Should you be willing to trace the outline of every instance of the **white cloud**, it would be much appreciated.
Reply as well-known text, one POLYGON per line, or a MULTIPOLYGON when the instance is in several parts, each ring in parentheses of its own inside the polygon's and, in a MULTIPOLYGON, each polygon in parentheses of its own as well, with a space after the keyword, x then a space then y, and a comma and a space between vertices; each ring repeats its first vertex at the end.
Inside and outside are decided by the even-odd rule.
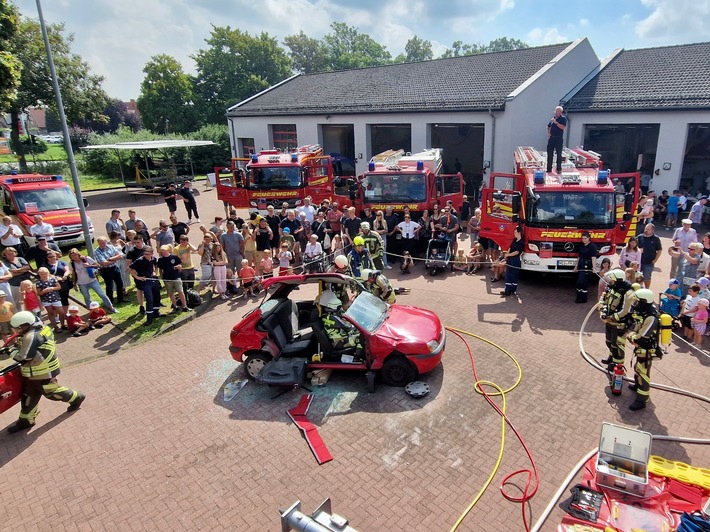
POLYGON ((578 26, 583 27, 588 27, 590 23, 589 19, 585 18, 583 18, 578 21, 578 26))
POLYGON ((543 45, 561 43, 570 41, 571 39, 561 34, 557 28, 535 28, 528 32, 527 37, 527 43, 534 46, 537 45, 543 45))
POLYGON ((661 43, 666 44, 688 42, 699 42, 710 39, 710 26, 708 22, 710 18, 710 0, 679 1, 675 0, 641 0, 643 5, 653 10, 650 15, 636 24, 635 31, 638 36, 656 44, 661 43))

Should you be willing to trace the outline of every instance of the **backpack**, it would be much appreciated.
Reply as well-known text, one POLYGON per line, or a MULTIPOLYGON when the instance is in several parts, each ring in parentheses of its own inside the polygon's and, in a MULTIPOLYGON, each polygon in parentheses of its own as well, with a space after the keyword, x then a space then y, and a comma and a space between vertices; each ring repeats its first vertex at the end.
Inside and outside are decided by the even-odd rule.
POLYGON ((186 292, 186 302, 188 307, 193 309, 199 306, 203 303, 203 299, 197 291, 193 289, 188 289, 186 292))

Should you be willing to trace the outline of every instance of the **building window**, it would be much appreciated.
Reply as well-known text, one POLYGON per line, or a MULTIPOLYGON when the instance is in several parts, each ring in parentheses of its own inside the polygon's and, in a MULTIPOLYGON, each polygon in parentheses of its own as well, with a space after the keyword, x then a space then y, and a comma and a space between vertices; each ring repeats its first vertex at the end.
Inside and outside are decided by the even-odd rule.
POLYGON ((296 124, 274 124, 270 126, 271 130, 272 140, 273 147, 274 147, 283 151, 288 151, 291 149, 295 149, 298 145, 297 141, 296 124))

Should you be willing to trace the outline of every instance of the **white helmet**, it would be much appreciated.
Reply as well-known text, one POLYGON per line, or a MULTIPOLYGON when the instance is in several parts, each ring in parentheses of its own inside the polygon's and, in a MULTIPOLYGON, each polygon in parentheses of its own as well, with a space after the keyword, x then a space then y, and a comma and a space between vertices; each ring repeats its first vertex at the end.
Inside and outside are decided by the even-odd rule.
POLYGON ((32 312, 28 311, 20 311, 13 315, 10 321, 10 325, 14 328, 18 328, 23 325, 33 325, 36 321, 36 317, 32 312))
POLYGON ((348 265, 348 261, 346 257, 342 255, 340 255, 335 258, 334 262, 336 266, 340 269, 346 269, 348 265))
POLYGON ((635 294, 638 300, 648 303, 654 303, 654 293, 652 290, 645 288, 640 289, 636 290, 635 294))
POLYGON ((341 300, 337 296, 333 291, 329 290, 324 290, 319 297, 318 301, 319 305, 333 311, 337 310, 342 304, 341 300))
POLYGON ((604 277, 607 282, 613 282, 619 280, 625 280, 625 272, 618 268, 616 268, 606 273, 604 277))

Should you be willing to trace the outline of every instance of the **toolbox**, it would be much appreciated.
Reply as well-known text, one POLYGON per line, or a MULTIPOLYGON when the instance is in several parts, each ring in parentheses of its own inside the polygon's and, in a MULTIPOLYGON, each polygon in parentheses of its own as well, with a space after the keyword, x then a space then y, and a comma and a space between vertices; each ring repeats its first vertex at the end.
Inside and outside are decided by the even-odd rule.
POLYGON ((597 457, 595 482, 599 486, 608 488, 639 497, 645 497, 648 484, 648 467, 651 448, 652 437, 650 433, 622 426, 606 423, 602 423, 599 449, 597 457))

